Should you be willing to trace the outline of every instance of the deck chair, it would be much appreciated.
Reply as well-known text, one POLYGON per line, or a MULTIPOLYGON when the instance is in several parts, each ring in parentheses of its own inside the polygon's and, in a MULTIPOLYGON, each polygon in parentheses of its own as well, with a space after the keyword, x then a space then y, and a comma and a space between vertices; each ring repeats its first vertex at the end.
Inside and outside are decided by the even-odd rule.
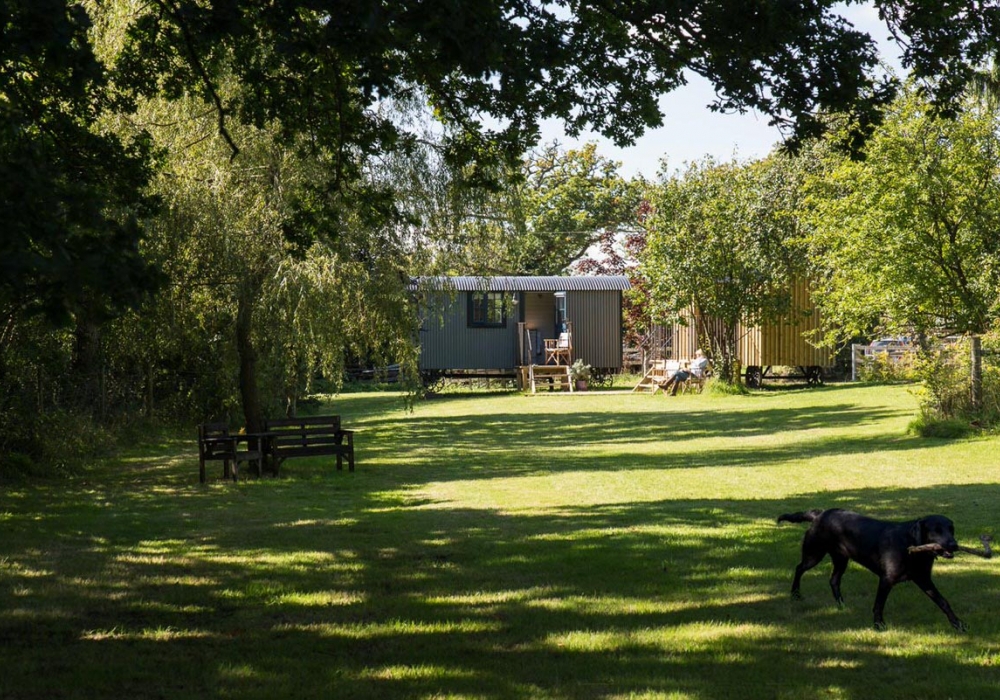
POLYGON ((692 370, 691 375, 684 383, 683 391, 696 390, 700 393, 703 389, 707 379, 712 376, 712 370, 711 365, 708 365, 701 370, 692 370))
POLYGON ((560 333, 558 339, 544 339, 545 355, 545 364, 568 365, 572 365, 572 333, 567 331, 560 333))

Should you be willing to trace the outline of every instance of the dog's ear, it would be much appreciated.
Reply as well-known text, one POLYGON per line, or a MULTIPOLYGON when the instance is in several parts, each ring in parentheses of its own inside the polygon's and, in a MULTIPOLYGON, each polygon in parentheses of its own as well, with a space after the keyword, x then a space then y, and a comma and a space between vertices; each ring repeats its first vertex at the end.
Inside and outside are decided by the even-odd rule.
POLYGON ((914 543, 918 545, 923 544, 923 520, 919 520, 914 522, 909 531, 910 536, 914 543))

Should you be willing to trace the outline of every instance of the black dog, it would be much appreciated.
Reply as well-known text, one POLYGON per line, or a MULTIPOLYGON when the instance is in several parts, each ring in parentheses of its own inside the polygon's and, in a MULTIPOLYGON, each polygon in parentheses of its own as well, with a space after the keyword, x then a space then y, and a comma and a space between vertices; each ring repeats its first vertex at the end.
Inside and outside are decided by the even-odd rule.
POLYGON ((940 555, 950 559, 957 548, 952 520, 939 514, 903 523, 885 522, 840 509, 816 510, 779 516, 777 522, 812 523, 802 542, 802 559, 796 568, 792 588, 793 597, 800 598, 800 581, 804 572, 816 566, 828 553, 834 563, 830 583, 837 605, 844 604, 839 584, 850 559, 855 561, 879 576, 879 584, 873 610, 875 629, 885 630, 883 613, 887 598, 894 584, 911 580, 939 606, 955 629, 963 631, 967 628, 957 617, 931 580, 931 574, 936 552, 908 552, 908 547, 929 544, 941 545, 940 555))

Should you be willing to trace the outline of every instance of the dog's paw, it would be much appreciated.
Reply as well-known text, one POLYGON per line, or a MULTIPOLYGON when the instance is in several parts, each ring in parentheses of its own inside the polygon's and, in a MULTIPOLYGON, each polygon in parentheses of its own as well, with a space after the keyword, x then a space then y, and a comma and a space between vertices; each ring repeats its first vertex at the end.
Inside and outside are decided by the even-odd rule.
POLYGON ((969 629, 968 625, 962 620, 957 619, 952 622, 952 625, 956 631, 963 633, 968 633, 969 629))
POLYGON ((843 597, 840 597, 835 599, 838 609, 843 610, 845 606, 845 601, 843 597))
POLYGON ((791 598, 794 600, 802 600, 802 595, 800 591, 798 590, 795 590, 791 591, 791 598))
POLYGON ((887 630, 887 625, 884 620, 879 620, 874 622, 874 629, 878 632, 883 632, 887 630))

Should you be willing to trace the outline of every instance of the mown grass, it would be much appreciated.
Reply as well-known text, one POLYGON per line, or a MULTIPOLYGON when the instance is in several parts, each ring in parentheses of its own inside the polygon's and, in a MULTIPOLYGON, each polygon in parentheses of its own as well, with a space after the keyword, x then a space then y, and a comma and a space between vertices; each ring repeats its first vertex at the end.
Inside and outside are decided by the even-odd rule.
POLYGON ((802 602, 787 595, 803 529, 773 522, 780 512, 838 505, 897 520, 937 511, 951 516, 968 545, 996 525, 998 439, 926 440, 905 433, 916 403, 905 387, 833 387, 758 393, 742 397, 699 396, 451 394, 420 403, 409 414, 392 394, 351 394, 329 404, 357 431, 358 471, 337 473, 319 460, 288 461, 281 479, 198 485, 195 447, 190 435, 142 447, 77 479, 4 487, 0 502, 0 695, 5 698, 414 698, 993 698, 1000 691, 997 563, 965 556, 938 565, 937 583, 972 631, 960 635, 914 586, 900 585, 890 597, 884 634, 870 627, 876 577, 853 565, 844 580, 845 609, 835 607, 827 583, 828 565, 805 576, 802 602))

